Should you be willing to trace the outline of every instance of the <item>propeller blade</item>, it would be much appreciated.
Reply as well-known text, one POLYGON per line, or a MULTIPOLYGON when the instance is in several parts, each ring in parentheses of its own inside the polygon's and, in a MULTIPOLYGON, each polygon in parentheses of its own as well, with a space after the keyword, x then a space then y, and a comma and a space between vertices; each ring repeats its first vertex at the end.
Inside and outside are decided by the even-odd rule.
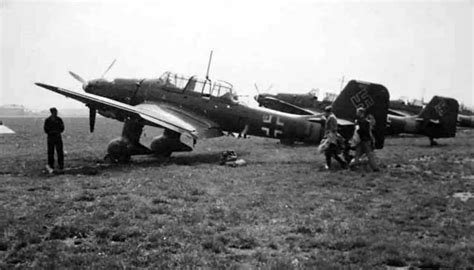
POLYGON ((84 85, 87 84, 87 81, 78 75, 73 72, 69 71, 69 74, 75 79, 80 82, 84 85))
POLYGON ((258 94, 260 94, 259 88, 258 87, 256 83, 254 83, 254 86, 257 91, 258 94))
POLYGON ((273 84, 271 84, 267 89, 266 91, 268 94, 273 87, 273 84))
POLYGON ((89 118, 90 132, 93 133, 94 131, 96 116, 96 114, 97 110, 95 108, 91 107, 89 107, 89 118))
POLYGON ((112 68, 116 61, 116 59, 113 60, 113 61, 105 71, 102 75, 101 78, 105 78, 104 77, 108 71, 112 68))
POLYGON ((260 92, 258 87, 256 83, 254 83, 254 86, 257 92, 257 95, 254 96, 254 100, 258 102, 259 102, 260 94, 260 92))

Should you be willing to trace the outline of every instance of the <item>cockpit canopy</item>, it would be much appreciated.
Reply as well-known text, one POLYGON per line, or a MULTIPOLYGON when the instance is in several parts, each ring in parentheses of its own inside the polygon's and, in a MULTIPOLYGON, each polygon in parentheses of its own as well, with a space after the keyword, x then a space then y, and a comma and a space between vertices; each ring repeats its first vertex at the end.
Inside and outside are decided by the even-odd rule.
POLYGON ((219 81, 211 82, 210 80, 200 79, 195 76, 188 77, 174 73, 168 71, 161 75, 158 82, 166 86, 180 89, 184 91, 192 91, 201 93, 205 96, 213 96, 218 97, 226 95, 236 97, 235 93, 233 91, 233 85, 227 82, 223 81, 219 81))

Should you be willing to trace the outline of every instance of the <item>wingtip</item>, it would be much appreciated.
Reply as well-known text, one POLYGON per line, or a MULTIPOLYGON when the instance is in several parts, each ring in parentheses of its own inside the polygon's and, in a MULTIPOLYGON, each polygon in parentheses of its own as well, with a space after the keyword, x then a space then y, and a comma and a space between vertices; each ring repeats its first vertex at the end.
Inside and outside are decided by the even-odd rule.
POLYGON ((48 85, 44 84, 45 83, 35 82, 34 84, 40 87, 47 88, 48 85))
POLYGON ((50 90, 56 90, 57 88, 57 87, 49 85, 43 83, 35 82, 35 86, 36 85, 43 88, 50 90))

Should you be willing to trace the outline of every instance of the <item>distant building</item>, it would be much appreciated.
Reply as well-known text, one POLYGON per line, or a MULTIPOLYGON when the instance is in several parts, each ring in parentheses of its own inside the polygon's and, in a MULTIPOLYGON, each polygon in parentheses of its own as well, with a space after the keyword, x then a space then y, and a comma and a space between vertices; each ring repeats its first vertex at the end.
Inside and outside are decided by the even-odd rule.
POLYGON ((337 94, 336 93, 332 93, 328 92, 324 94, 326 95, 325 96, 323 100, 326 101, 330 101, 332 102, 337 98, 337 94))
POLYGON ((13 104, 10 104, 6 105, 0 106, 0 116, 25 116, 29 114, 29 112, 24 106, 20 105, 13 104))
POLYGON ((423 101, 424 100, 412 99, 410 103, 410 105, 419 106, 423 106, 425 105, 423 101))

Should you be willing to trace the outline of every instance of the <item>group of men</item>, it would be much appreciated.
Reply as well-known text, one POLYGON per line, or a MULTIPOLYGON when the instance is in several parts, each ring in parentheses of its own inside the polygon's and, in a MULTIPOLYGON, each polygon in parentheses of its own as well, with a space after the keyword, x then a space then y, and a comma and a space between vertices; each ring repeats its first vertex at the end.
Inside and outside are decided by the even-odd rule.
POLYGON ((353 136, 349 142, 344 139, 338 132, 338 128, 337 119, 333 112, 331 106, 327 106, 325 109, 326 124, 325 122, 325 133, 323 141, 321 144, 325 157, 326 161, 325 169, 330 169, 332 164, 333 157, 340 165, 344 169, 348 167, 353 168, 360 163, 360 157, 364 154, 368 157, 369 165, 373 171, 379 171, 376 161, 375 155, 373 151, 374 142, 374 138, 372 134, 372 129, 375 124, 375 120, 372 115, 367 115, 365 109, 361 107, 357 109, 357 118, 355 122, 355 128, 353 136), (355 150, 355 154, 353 158, 348 154, 350 150, 355 150), (345 152, 345 161, 338 155, 342 152, 345 152))
MULTIPOLYGON (((338 128, 337 119, 333 112, 331 106, 326 106, 325 111, 326 122, 325 125, 325 134, 323 142, 320 144, 324 146, 324 151, 326 162, 325 169, 330 169, 333 157, 339 163, 342 168, 347 168, 348 166, 352 168, 359 164, 360 157, 364 154, 368 157, 370 167, 375 171, 379 170, 375 160, 375 155, 373 151, 374 139, 372 133, 372 127, 375 125, 374 118, 367 114, 364 108, 357 108, 357 118, 355 124, 355 128, 354 135, 350 142, 345 141, 343 137, 337 131, 338 128), (352 149, 356 151, 352 160, 347 153, 352 149), (345 161, 338 155, 342 152, 346 152, 345 161)), ((61 134, 64 130, 64 124, 62 120, 59 116, 56 108, 50 108, 51 115, 44 121, 44 130, 47 135, 47 142, 48 162, 47 169, 49 173, 53 173, 55 165, 54 152, 57 152, 58 167, 60 173, 64 168, 64 161, 63 144, 61 134)))

